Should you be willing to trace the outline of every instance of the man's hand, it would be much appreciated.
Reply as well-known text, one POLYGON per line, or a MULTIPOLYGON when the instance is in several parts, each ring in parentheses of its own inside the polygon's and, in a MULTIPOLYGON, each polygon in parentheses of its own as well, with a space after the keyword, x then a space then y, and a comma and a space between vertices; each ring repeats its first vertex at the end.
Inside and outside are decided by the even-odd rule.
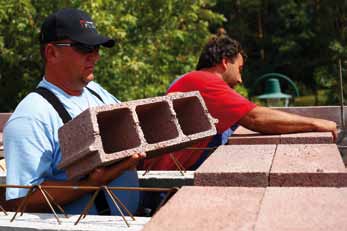
POLYGON ((138 153, 140 154, 135 154, 119 162, 112 165, 103 167, 99 167, 95 169, 90 173, 88 178, 87 181, 92 185, 105 185, 122 174, 123 171, 131 169, 134 169, 141 159, 145 158, 147 154, 143 153, 138 153))
POLYGON ((316 127, 316 131, 319 132, 331 132, 333 136, 334 142, 336 142, 338 134, 337 131, 337 126, 335 122, 327 120, 321 119, 315 119, 314 123, 316 127))

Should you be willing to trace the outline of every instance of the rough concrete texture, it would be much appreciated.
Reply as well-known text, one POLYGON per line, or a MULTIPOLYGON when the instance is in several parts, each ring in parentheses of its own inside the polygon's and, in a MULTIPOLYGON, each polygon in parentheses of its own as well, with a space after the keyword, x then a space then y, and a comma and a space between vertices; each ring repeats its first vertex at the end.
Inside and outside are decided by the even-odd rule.
POLYGON ((4 230, 5 231, 13 230, 32 231, 30 230, 50 231, 54 230, 65 231, 75 230, 82 231, 112 231, 116 230, 123 231, 138 231, 142 229, 144 225, 148 222, 150 218, 144 217, 136 217, 134 222, 130 217, 125 217, 130 225, 129 228, 123 221, 121 216, 101 216, 89 215, 84 219, 80 221, 78 225, 74 225, 79 215, 72 215, 68 218, 64 218, 61 214, 59 218, 63 224, 59 225, 55 218, 52 214, 46 214, 24 213, 23 216, 17 216, 14 222, 9 222, 13 215, 13 212, 10 212, 8 217, 2 214, 0 216, 0 231, 4 230))
POLYGON ((5 124, 9 118, 12 114, 13 113, 0 113, 0 132, 4 131, 3 130, 3 128, 5 124))
POLYGON ((286 134, 282 134, 280 138, 280 143, 283 144, 324 144, 333 143, 333 137, 331 132, 308 132, 306 133, 302 133, 286 134))
POLYGON ((180 189, 166 205, 157 212, 154 216, 145 226, 143 230, 146 231, 166 230, 164 231, 179 230, 200 231, 223 230, 227 231, 234 230, 252 230, 254 226, 261 202, 265 189, 261 188, 220 187, 200 187, 196 186, 192 187, 187 186, 180 189))
POLYGON ((137 171, 140 185, 142 187, 160 187, 164 188, 164 187, 168 188, 173 187, 179 187, 187 185, 193 185, 194 181, 194 171, 186 171, 183 176, 179 171, 150 171, 143 176, 143 175, 145 171, 137 171))
POLYGON ((281 187, 268 187, 265 192, 257 222, 255 227, 255 231, 274 231, 283 230, 290 231, 294 230, 327 231, 342 231, 347 230, 347 221, 346 217, 347 209, 347 188, 327 188, 311 187, 307 188, 297 187, 293 188, 281 187))
POLYGON ((341 157, 336 145, 332 144, 281 144, 278 145, 271 169, 270 174, 270 186, 319 186, 342 187, 347 186, 347 173, 341 157))
POLYGON ((266 187, 268 184, 268 177, 276 148, 276 145, 226 145, 220 147, 199 167, 195 173, 194 185, 207 186, 234 186, 257 187, 266 187))
POLYGON ((235 132, 229 139, 228 144, 316 144, 329 143, 333 143, 333 135, 329 132, 317 132, 295 133, 291 134, 273 135, 267 135, 258 133, 240 126, 235 132))
POLYGON ((107 165, 136 153, 146 152, 149 157, 160 154, 169 152, 190 145, 198 140, 216 134, 216 129, 214 125, 217 121, 209 114, 202 98, 198 92, 189 92, 171 94, 167 96, 131 101, 116 105, 107 105, 91 108, 83 112, 78 116, 63 126, 59 131, 59 137, 62 153, 62 161, 59 167, 66 168, 70 179, 83 175, 100 165, 107 165))

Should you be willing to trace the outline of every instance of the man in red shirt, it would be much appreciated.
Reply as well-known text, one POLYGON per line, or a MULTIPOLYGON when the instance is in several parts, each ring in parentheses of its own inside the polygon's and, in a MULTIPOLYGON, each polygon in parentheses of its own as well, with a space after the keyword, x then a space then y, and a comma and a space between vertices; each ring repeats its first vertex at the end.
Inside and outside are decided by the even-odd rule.
MULTIPOLYGON (((213 37, 204 48, 200 56, 196 71, 189 72, 178 79, 169 87, 168 93, 175 92, 180 92, 199 91, 202 96, 211 115, 219 121, 216 125, 217 129, 217 134, 212 138, 207 139, 194 146, 194 149, 185 149, 173 153, 174 155, 186 169, 194 170, 206 159, 211 152, 208 147, 215 147, 219 145, 226 144, 229 137, 239 124, 251 130, 267 134, 277 134, 314 131, 319 132, 331 132, 336 140, 337 133, 336 123, 331 121, 301 116, 287 113, 256 105, 240 95, 233 89, 237 84, 242 83, 241 73, 244 65, 244 59, 245 55, 241 47, 240 43, 226 36, 213 37)), ((149 167, 154 170, 175 170, 176 167, 169 155, 163 155, 154 159, 145 160, 145 169, 149 167)))

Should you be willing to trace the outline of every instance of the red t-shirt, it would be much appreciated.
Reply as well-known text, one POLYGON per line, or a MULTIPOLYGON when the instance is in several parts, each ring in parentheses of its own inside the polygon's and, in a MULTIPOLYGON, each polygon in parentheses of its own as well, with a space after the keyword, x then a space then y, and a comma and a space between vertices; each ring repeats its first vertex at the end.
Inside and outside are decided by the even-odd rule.
MULTIPOLYGON (((236 91, 231 88, 218 76, 212 73, 204 71, 193 71, 183 76, 174 82, 172 86, 169 88, 168 93, 175 92, 180 92, 199 91, 203 98, 210 114, 219 121, 216 125, 217 133, 221 134, 222 133, 236 123, 251 110, 256 106, 256 105, 237 93, 236 91)), ((186 169, 190 169, 201 156, 204 150, 194 149, 195 150, 185 149, 173 153, 174 155, 186 169)), ((176 170, 176 167, 169 155, 163 155, 156 158, 150 159, 146 159, 144 163, 144 168, 146 169, 151 165, 151 170, 176 170)), ((196 148, 206 148, 211 140, 213 138, 209 138, 193 146, 196 148)))

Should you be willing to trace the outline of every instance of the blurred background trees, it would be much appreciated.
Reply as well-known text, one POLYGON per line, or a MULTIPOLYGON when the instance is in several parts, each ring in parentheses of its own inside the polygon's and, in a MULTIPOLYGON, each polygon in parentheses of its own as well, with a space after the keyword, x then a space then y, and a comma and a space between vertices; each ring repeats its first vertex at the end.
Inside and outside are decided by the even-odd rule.
POLYGON ((301 95, 311 95, 308 104, 338 104, 338 80, 337 61, 340 57, 345 61, 347 54, 347 2, 340 0, 333 1, 321 0, 188 0, 85 0, 64 0, 60 1, 28 0, 0 0, 0 111, 4 112, 13 110, 21 98, 34 89, 42 77, 42 66, 39 54, 38 33, 44 18, 49 14, 60 8, 67 7, 81 8, 90 14, 96 23, 100 32, 116 39, 117 43, 113 49, 100 49, 101 58, 95 71, 96 80, 121 100, 127 100, 162 95, 173 80, 184 73, 194 69, 201 49, 208 38, 220 28, 224 28, 227 34, 239 40, 247 52, 248 57, 244 73, 245 87, 238 89, 245 95, 256 78, 268 72, 279 72, 288 76, 299 86, 301 95))

